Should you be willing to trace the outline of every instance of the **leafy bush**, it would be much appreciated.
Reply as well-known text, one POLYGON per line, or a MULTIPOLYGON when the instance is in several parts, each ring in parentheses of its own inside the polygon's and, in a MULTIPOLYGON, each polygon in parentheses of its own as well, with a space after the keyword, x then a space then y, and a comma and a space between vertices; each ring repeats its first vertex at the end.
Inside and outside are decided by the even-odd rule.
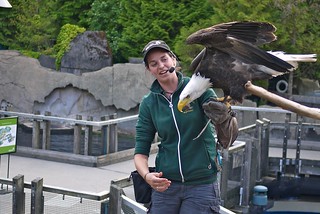
POLYGON ((59 34, 57 38, 57 42, 55 46, 54 45, 54 50, 56 53, 56 69, 59 70, 60 70, 61 62, 61 60, 63 56, 70 48, 70 42, 79 34, 85 32, 86 29, 75 25, 67 24, 61 28, 61 29, 59 34))
POLYGON ((37 59, 40 57, 41 53, 27 50, 20 50, 21 54, 22 54, 29 57, 37 59))

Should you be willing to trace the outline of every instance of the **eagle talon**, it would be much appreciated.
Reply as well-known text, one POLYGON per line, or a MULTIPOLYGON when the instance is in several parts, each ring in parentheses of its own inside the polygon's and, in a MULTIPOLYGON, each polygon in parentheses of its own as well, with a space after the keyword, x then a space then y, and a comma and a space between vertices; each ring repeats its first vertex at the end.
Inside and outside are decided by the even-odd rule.
POLYGON ((227 107, 230 112, 231 110, 231 106, 234 102, 232 98, 230 97, 232 96, 226 96, 224 97, 220 97, 215 99, 219 102, 220 102, 224 103, 227 107))

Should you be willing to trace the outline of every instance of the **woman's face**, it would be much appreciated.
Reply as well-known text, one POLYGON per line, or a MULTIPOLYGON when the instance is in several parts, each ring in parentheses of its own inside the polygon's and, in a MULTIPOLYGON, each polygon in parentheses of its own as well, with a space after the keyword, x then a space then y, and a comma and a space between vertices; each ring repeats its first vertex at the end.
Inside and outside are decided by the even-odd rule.
POLYGON ((170 56, 168 51, 161 49, 155 49, 151 51, 150 52, 147 57, 147 64, 148 62, 147 68, 155 78, 159 79, 158 80, 170 77, 171 74, 174 74, 176 77, 175 72, 171 73, 167 70, 172 67, 175 67, 176 63, 176 59, 174 57, 170 56))

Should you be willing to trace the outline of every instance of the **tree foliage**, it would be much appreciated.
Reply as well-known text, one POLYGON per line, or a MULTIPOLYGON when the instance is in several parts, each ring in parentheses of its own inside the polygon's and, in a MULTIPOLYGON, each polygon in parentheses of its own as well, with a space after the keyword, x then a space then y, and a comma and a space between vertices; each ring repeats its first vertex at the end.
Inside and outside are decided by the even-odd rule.
POLYGON ((97 30, 103 30, 107 32, 108 39, 111 45, 115 57, 114 62, 127 61, 129 57, 141 57, 142 46, 152 39, 160 39, 165 40, 171 47, 176 42, 176 38, 179 34, 180 30, 183 26, 189 26, 196 20, 205 19, 211 16, 212 12, 212 8, 206 1, 200 0, 169 0, 165 1, 159 0, 150 1, 142 0, 134 0, 130 1, 124 0, 114 0, 106 2, 102 0, 95 0, 92 5, 92 9, 89 14, 91 24, 89 28, 97 30))
MULTIPOLYGON (((281 50, 291 53, 319 53, 320 47, 320 19, 318 14, 320 10, 320 4, 313 0, 264 0, 240 0, 236 1, 222 0, 151 0, 67 0, 63 1, 55 0, 16 0, 11 2, 13 9, 0 8, 0 44, 13 49, 32 51, 50 54, 54 53, 53 49, 62 26, 69 24, 84 27, 89 30, 98 30, 105 31, 110 46, 112 50, 114 63, 127 62, 129 57, 140 57, 142 48, 149 40, 156 39, 165 40, 184 63, 183 67, 187 68, 193 58, 203 47, 195 45, 185 45, 185 39, 194 31, 220 23, 239 20, 268 21, 277 27, 278 40, 261 48, 272 50, 281 50)), ((300 71, 296 74, 314 78, 320 78, 320 68, 319 63, 302 65, 300 71)))
POLYGON ((111 0, 107 1, 103 0, 95 0, 92 4, 92 9, 88 13, 88 20, 89 26, 91 30, 105 31, 107 36, 108 41, 114 55, 113 61, 117 62, 121 61, 121 57, 118 57, 119 54, 117 54, 119 50, 118 43, 118 38, 120 38, 123 27, 119 24, 119 20, 118 18, 122 10, 122 8, 119 0, 111 0))

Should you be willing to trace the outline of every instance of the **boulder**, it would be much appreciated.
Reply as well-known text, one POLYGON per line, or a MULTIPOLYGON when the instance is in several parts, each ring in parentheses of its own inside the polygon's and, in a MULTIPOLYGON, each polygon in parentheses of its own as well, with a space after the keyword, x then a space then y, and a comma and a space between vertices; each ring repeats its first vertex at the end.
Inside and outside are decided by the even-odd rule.
POLYGON ((88 72, 96 71, 108 66, 112 66, 112 56, 110 47, 108 45, 106 37, 105 32, 101 31, 87 31, 78 35, 70 44, 70 49, 64 55, 61 60, 61 66, 60 68, 61 72, 71 73, 79 75, 83 73, 88 72))

